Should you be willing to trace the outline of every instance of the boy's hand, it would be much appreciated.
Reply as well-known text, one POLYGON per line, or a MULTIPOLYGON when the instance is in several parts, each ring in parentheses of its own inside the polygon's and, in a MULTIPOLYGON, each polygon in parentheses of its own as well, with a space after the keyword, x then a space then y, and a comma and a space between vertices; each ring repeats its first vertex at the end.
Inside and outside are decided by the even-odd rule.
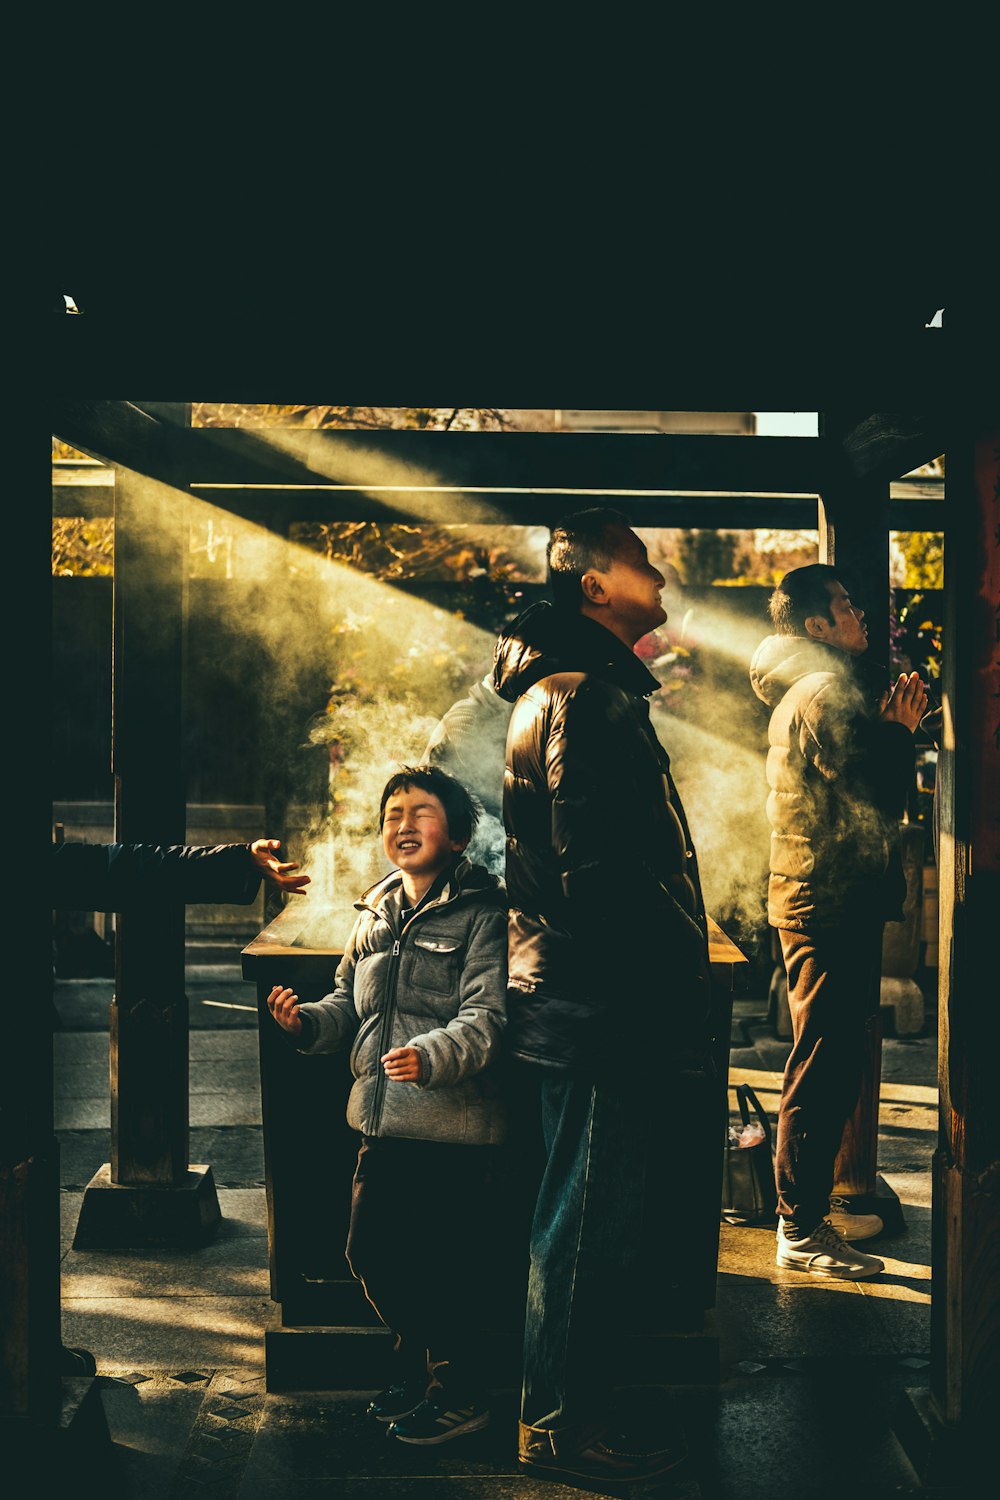
POLYGON ((309 875, 292 873, 300 869, 298 862, 282 861, 279 857, 280 841, 273 839, 257 839, 250 844, 250 854, 255 867, 266 880, 289 894, 305 894, 303 887, 311 882, 309 875))
POLYGON ((417 1049, 410 1047, 398 1047, 390 1049, 380 1060, 387 1076, 394 1081, 420 1082, 422 1075, 422 1063, 421 1056, 417 1049))
POLYGON ((266 1003, 276 1023, 293 1036, 302 1032, 302 1023, 298 1013, 299 1005, 298 997, 289 989, 276 984, 268 995, 266 1003))

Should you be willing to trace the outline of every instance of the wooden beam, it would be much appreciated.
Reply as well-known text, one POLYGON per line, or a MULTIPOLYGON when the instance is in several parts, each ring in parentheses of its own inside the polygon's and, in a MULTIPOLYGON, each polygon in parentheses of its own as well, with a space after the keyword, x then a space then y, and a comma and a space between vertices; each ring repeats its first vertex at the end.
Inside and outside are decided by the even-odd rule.
POLYGON ((578 490, 710 490, 726 492, 816 493, 824 478, 822 445, 814 439, 661 434, 444 432, 275 429, 186 429, 157 421, 130 402, 58 402, 52 414, 54 435, 85 452, 180 487, 218 483, 287 485, 324 483, 361 488, 371 485, 417 486, 446 485, 464 488, 578 490))
POLYGON ((485 493, 408 491, 385 496, 362 490, 262 490, 224 487, 194 489, 197 499, 282 533, 292 521, 323 523, 363 520, 416 524, 467 525, 486 524, 553 525, 564 516, 588 506, 606 504, 622 511, 635 526, 743 529, 750 527, 816 528, 816 498, 735 496, 721 497, 692 494, 666 497, 599 495, 568 492, 546 494, 500 491, 485 493))
POLYGON ((932 410, 974 388, 978 379, 965 361, 953 328, 925 329, 930 310, 919 303, 886 317, 887 286, 866 300, 856 285, 838 299, 832 290, 843 270, 782 304, 781 297, 730 296, 713 280, 710 297, 689 298, 639 277, 642 305, 628 306, 628 290, 618 276, 610 306, 599 297, 523 296, 516 301, 452 292, 448 308, 432 297, 386 297, 384 285, 371 295, 329 296, 318 278, 304 278, 297 305, 291 277, 281 278, 280 297, 262 275, 241 297, 177 283, 174 265, 155 288, 117 284, 80 301, 83 316, 48 316, 37 338, 41 359, 62 396, 133 390, 219 391, 232 400, 258 401, 273 398, 278 378, 300 391, 348 390, 353 401, 404 406, 423 399, 485 405, 647 409, 814 410, 849 399, 872 411, 884 408, 932 410))
POLYGON ((824 423, 824 436, 829 439, 835 436, 849 471, 858 480, 889 480, 896 479, 940 456, 945 450, 947 420, 944 412, 917 414, 892 411, 872 413, 859 418, 855 416, 840 431, 835 432, 829 420, 824 423))
MULTIPOLYGON (((283 534, 292 521, 330 522, 356 520, 469 524, 482 513, 497 512, 494 518, 509 524, 550 525, 563 516, 604 498, 640 526, 697 527, 740 530, 756 527, 815 529, 817 503, 813 497, 740 495, 716 496, 692 492, 668 496, 581 496, 577 491, 548 494, 499 490, 469 495, 461 489, 430 494, 416 490, 382 497, 372 490, 221 485, 192 487, 192 493, 205 502, 283 534)), ((901 480, 891 485, 890 528, 901 531, 947 531, 947 512, 941 480, 911 483, 901 480)), ((96 470, 108 480, 90 479, 82 483, 68 470, 52 484, 52 516, 111 517, 114 510, 113 472, 96 470)))
POLYGON ((230 457, 229 482, 248 483, 258 477, 259 446, 274 443, 273 462, 308 471, 314 480, 358 488, 376 485, 552 490, 718 491, 728 493, 817 493, 825 477, 823 447, 816 439, 659 434, 524 432, 454 432, 307 430, 283 428, 249 435, 243 430, 197 430, 185 435, 187 482, 196 486, 214 476, 198 472, 203 453, 218 452, 223 437, 230 457))
POLYGON ((173 481, 168 428, 130 402, 101 400, 57 401, 51 409, 51 431, 53 436, 105 464, 119 464, 150 476, 173 481))
MULTIPOLYGON (((276 483, 310 483, 318 477, 293 456, 245 429, 201 429, 196 432, 151 414, 132 402, 59 400, 51 408, 52 435, 95 458, 180 489, 186 488, 196 472, 203 481, 227 482, 238 476, 245 482, 276 483)), ((158 413, 163 414, 164 404, 157 404, 158 413)))

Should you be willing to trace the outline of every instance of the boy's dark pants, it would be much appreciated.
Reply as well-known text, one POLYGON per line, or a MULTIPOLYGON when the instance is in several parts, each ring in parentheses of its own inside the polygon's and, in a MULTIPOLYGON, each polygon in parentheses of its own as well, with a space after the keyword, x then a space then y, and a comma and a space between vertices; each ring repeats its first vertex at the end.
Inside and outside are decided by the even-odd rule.
POLYGON ((791 1218, 807 1233, 817 1226, 829 1211, 834 1168, 845 1125, 857 1105, 863 1068, 866 1019, 877 1012, 883 920, 865 915, 838 927, 804 934, 779 928, 794 1041, 786 1064, 778 1114, 775 1157, 779 1216, 791 1218))
POLYGON ((435 1375, 447 1391, 472 1397, 482 1390, 481 1334, 484 1309, 490 1302, 490 1252, 495 1236, 490 1220, 493 1148, 414 1140, 363 1136, 353 1182, 351 1216, 345 1253, 353 1274, 362 1282, 367 1299, 394 1334, 398 1365, 393 1380, 427 1380, 434 1363, 448 1361, 435 1375))

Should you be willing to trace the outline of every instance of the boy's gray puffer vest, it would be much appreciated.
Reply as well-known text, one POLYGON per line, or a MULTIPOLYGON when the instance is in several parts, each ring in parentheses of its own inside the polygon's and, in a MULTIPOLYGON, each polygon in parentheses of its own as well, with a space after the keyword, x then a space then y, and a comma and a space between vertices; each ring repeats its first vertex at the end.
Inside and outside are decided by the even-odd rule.
POLYGON ((495 1061, 506 1016, 506 899, 503 883, 480 867, 460 858, 438 898, 423 906, 401 929, 402 877, 396 870, 367 891, 355 905, 359 912, 330 995, 299 1008, 313 1030, 311 1044, 299 1050, 314 1054, 351 1047, 350 1062, 355 1081, 348 1100, 347 1123, 367 1136, 389 1136, 472 1145, 495 1145, 505 1137, 505 1114, 490 1065, 495 1061), (419 1084, 390 1081, 379 1060, 393 1046, 413 1046, 421 1054, 423 1077, 419 1084))
POLYGON ((766 769, 769 791, 766 810, 771 824, 768 918, 771 925, 796 932, 835 926, 850 916, 900 920, 906 885, 898 850, 898 825, 914 763, 913 738, 904 725, 881 720, 861 689, 848 654, 801 636, 774 635, 761 642, 749 670, 754 693, 772 708, 766 769))

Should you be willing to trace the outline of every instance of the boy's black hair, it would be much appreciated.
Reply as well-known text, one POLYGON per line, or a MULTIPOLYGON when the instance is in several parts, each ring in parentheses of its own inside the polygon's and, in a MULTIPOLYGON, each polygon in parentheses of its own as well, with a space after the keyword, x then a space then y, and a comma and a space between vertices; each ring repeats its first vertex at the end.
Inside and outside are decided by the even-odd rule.
POLYGON ((583 601, 580 583, 585 573, 591 568, 606 572, 613 562, 615 551, 610 534, 613 528, 631 528, 628 519, 620 512, 608 507, 594 507, 566 517, 552 529, 546 552, 549 590, 553 604, 562 609, 578 612, 583 601))
POLYGON ((811 564, 792 570, 785 575, 770 597, 768 610, 775 633, 782 635, 805 635, 805 619, 814 616, 823 616, 833 625, 832 605, 828 584, 842 579, 836 567, 824 564, 811 564))
POLYGON ((480 807, 462 784, 456 779, 435 765, 404 766, 390 777, 383 790, 380 803, 379 826, 383 825, 386 805, 390 797, 400 791, 409 790, 415 787, 433 793, 441 802, 446 814, 449 837, 454 841, 468 843, 480 817, 480 807))

